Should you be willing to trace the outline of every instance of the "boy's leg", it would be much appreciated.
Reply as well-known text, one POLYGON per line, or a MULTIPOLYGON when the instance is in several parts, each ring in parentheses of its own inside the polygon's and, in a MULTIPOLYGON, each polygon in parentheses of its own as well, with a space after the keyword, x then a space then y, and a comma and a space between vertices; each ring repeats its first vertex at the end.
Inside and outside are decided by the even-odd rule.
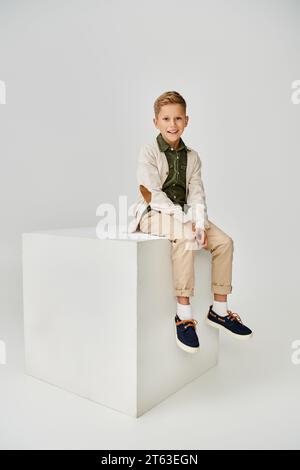
POLYGON ((232 293, 232 264, 234 247, 232 238, 210 221, 210 227, 207 231, 208 244, 207 248, 212 254, 212 291, 214 295, 214 302, 209 308, 207 316, 207 322, 214 327, 227 332, 237 338, 245 340, 251 338, 253 334, 250 328, 245 325, 238 314, 227 309, 227 294, 232 293))
POLYGON ((207 235, 207 245, 206 250, 210 251, 212 255, 211 289, 214 295, 214 299, 218 301, 226 301, 227 295, 232 292, 232 267, 234 246, 232 238, 225 233, 217 226, 209 220, 210 228, 206 229, 207 235))
MULTIPOLYGON (((194 239, 194 235, 191 223, 182 224, 172 216, 164 214, 154 210, 152 210, 143 217, 140 224, 140 228, 143 232, 161 236, 167 236, 172 244, 173 275, 175 295, 178 297, 182 296, 187 297, 194 295, 194 256, 197 243, 194 239), (186 244, 192 240, 195 250, 185 250, 186 244)), ((233 248, 233 240, 223 231, 209 219, 210 228, 206 230, 208 243, 206 249, 210 251, 212 255, 211 289, 216 300, 226 300, 228 294, 232 292, 232 274, 233 248)))
MULTIPOLYGON (((197 247, 197 243, 195 239, 195 235, 192 230, 192 223, 187 223, 183 224, 172 216, 158 211, 152 210, 142 217, 140 224, 140 231, 159 236, 165 236, 170 240, 172 247, 171 254, 174 292, 176 297, 187 297, 194 295, 194 257, 197 247)), ((188 301, 184 301, 181 303, 188 303, 188 301)))

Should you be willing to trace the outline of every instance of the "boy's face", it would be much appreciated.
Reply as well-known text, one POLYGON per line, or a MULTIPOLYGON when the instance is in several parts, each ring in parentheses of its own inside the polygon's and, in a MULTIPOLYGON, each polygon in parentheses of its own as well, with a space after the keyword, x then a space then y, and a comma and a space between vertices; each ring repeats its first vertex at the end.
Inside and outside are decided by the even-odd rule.
POLYGON ((175 148, 178 146, 180 138, 183 132, 185 127, 187 126, 189 117, 185 115, 185 113, 182 105, 174 103, 162 106, 158 115, 157 119, 153 118, 154 126, 159 129, 163 137, 169 144, 175 148))

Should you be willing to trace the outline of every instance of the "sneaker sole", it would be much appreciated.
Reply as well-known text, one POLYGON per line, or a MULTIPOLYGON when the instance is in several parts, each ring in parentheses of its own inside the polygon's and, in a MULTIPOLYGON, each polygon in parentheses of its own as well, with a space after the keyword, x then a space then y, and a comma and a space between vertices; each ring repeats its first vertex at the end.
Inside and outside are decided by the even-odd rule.
POLYGON ((242 340, 247 340, 251 338, 252 338, 253 334, 252 332, 250 335, 240 335, 232 332, 226 328, 221 325, 219 325, 214 322, 213 322, 206 317, 206 323, 214 328, 224 331, 228 334, 235 337, 236 338, 242 340))
POLYGON ((174 321, 175 329, 175 337, 177 345, 179 348, 188 353, 194 354, 195 353, 200 349, 200 346, 196 347, 191 347, 186 345, 180 341, 179 340, 177 336, 177 329, 175 321, 173 320, 174 321))

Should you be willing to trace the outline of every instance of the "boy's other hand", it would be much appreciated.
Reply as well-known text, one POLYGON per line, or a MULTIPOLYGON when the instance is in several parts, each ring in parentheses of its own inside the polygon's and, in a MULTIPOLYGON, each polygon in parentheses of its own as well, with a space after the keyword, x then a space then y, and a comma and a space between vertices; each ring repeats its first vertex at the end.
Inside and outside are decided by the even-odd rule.
POLYGON ((193 231, 195 231, 195 237, 198 244, 203 248, 207 248, 207 243, 208 243, 206 231, 200 228, 196 228, 194 223, 193 225, 193 231))

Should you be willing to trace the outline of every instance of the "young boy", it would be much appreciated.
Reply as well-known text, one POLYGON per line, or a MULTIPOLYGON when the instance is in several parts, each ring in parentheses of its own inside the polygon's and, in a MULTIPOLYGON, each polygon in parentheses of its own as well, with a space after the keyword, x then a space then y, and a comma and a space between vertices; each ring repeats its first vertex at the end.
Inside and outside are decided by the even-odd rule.
POLYGON ((199 348, 199 342, 196 330, 197 321, 193 319, 189 297, 194 295, 194 259, 195 251, 202 248, 209 250, 212 255, 212 276, 211 283, 214 299, 209 308, 206 320, 211 326, 223 330, 241 339, 249 339, 252 335, 252 331, 242 323, 240 316, 227 308, 227 294, 232 292, 232 275, 233 241, 230 237, 208 219, 205 192, 201 177, 201 161, 197 152, 185 144, 181 138, 189 119, 186 113, 186 101, 177 91, 168 91, 159 96, 154 103, 154 125, 160 132, 153 143, 142 146, 139 156, 137 173, 140 195, 135 207, 133 223, 129 227, 129 231, 134 233, 138 228, 143 232, 160 236, 165 236, 170 240, 172 247, 172 263, 174 291, 177 301, 177 311, 174 319, 177 345, 186 352, 195 353, 199 348))

